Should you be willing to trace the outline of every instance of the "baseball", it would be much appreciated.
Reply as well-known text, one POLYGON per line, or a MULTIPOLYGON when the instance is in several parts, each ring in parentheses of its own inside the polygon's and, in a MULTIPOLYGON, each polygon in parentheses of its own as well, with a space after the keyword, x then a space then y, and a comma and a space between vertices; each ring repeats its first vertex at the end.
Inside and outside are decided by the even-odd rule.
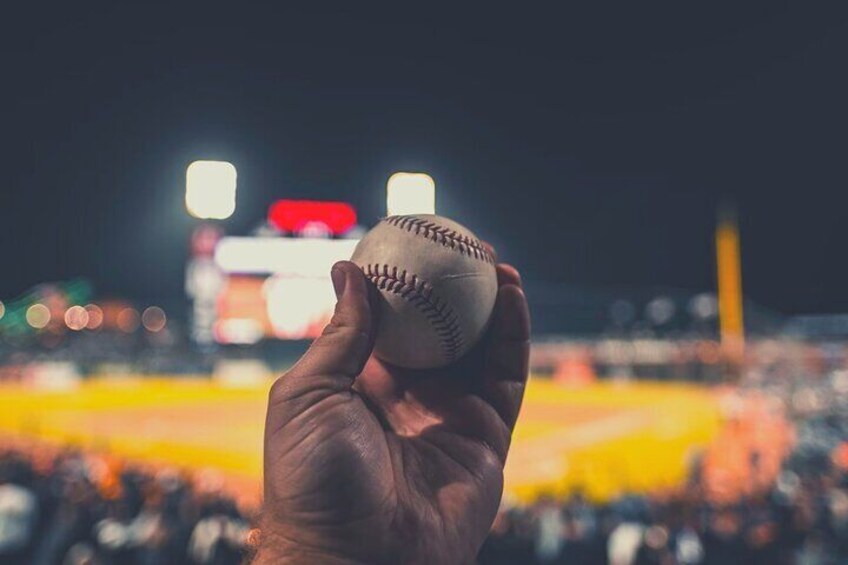
POLYGON ((358 265, 378 290, 381 298, 379 330, 374 351, 379 358, 399 366, 419 369, 445 366, 457 360, 477 342, 485 331, 496 299, 497 283, 494 258, 470 230, 449 219, 434 215, 410 215, 386 217, 366 234, 356 247, 351 260, 358 265))

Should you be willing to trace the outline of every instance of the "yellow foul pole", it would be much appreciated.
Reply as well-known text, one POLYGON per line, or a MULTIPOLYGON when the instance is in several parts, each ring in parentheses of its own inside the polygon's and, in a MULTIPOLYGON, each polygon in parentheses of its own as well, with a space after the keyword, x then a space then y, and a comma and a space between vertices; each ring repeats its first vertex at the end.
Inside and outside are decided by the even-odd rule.
POLYGON ((722 345, 728 355, 733 357, 741 356, 744 346, 743 300, 739 232, 735 214, 724 212, 720 214, 716 234, 717 272, 720 332, 722 345))

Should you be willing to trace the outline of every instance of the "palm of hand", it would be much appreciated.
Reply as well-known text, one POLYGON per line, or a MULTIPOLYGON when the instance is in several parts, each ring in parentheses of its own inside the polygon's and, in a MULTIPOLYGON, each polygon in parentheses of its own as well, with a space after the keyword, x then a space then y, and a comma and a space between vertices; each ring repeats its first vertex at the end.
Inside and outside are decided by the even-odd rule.
MULTIPOLYGON (((504 463, 525 380, 514 372, 526 366, 526 313, 514 310, 497 313, 489 337, 458 364, 441 370, 415 371, 394 368, 371 356, 360 371, 306 370, 308 378, 293 376, 297 368, 278 381, 272 391, 266 427, 266 489, 265 534, 275 536, 277 546, 341 561, 450 563, 472 561, 494 518, 502 493, 504 463), (339 377, 339 372, 355 375, 355 382, 339 377), (497 326, 516 323, 521 327, 497 326)), ((350 338, 345 320, 333 322, 321 339, 330 342, 350 338)), ((498 302, 517 304, 523 297, 515 284, 510 296, 498 302)), ((367 330, 353 340, 372 342, 373 335, 367 330)), ((370 352, 370 342, 362 345, 370 352)))

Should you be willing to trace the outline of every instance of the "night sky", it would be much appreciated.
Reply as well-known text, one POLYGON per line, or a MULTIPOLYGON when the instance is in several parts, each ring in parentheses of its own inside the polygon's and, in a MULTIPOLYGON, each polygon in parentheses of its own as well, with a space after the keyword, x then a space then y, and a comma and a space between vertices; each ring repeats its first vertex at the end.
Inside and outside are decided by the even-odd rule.
POLYGON ((626 3, 543 12, 517 2, 505 10, 397 2, 393 8, 365 10, 356 2, 340 10, 257 8, 234 2, 227 8, 174 2, 158 7, 112 3, 96 8, 40 6, 2 13, 0 111, 0 298, 9 299, 39 282, 84 276, 102 293, 144 300, 181 297, 188 236, 194 224, 183 207, 185 165, 198 158, 233 161, 239 172, 238 209, 225 226, 229 233, 248 234, 277 198, 343 199, 354 203, 366 224, 384 213, 385 181, 394 170, 426 170, 437 180, 438 212, 454 217, 497 245, 503 258, 518 265, 527 280, 592 288, 665 287, 696 291, 714 288, 713 230, 718 202, 734 198, 740 214, 746 292, 753 302, 782 313, 848 311, 848 198, 848 9, 809 3, 735 3, 731 9, 710 2, 626 3))

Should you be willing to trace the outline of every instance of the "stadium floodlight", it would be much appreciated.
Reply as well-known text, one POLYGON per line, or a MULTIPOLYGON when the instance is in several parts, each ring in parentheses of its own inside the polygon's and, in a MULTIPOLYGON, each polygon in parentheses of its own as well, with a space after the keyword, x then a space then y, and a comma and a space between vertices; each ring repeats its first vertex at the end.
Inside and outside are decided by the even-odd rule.
POLYGON ((189 213, 194 216, 203 219, 225 219, 231 216, 235 210, 236 202, 236 185, 237 175, 235 167, 230 162, 201 160, 192 162, 186 170, 186 206, 189 213))
POLYGON ((435 214, 435 183, 432 177, 423 173, 398 172, 392 175, 387 182, 387 215, 422 214, 435 214))

